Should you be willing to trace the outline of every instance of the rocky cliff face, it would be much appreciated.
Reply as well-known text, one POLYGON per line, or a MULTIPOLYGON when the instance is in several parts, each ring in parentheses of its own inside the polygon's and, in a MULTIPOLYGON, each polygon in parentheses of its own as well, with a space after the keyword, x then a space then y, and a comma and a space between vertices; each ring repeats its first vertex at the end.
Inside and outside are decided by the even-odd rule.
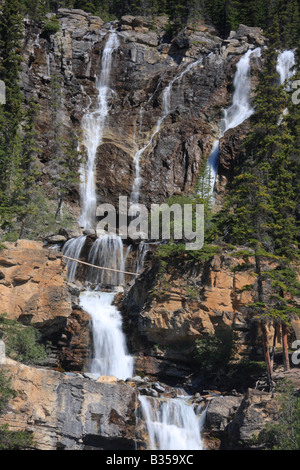
POLYGON ((61 253, 48 248, 44 248, 42 242, 19 240, 17 244, 7 242, 4 249, 0 251, 0 298, 1 306, 0 313, 5 314, 10 318, 16 319, 25 325, 31 324, 37 327, 41 332, 44 342, 51 341, 51 366, 60 366, 77 370, 81 370, 89 354, 88 349, 90 342, 89 316, 79 308, 78 303, 79 291, 67 283, 66 272, 61 253))
MULTIPOLYGON (((216 134, 222 108, 230 102, 235 64, 240 56, 250 48, 263 45, 264 39, 259 29, 242 27, 226 41, 222 41, 213 29, 200 21, 171 40, 166 31, 167 18, 159 17, 153 21, 147 18, 124 17, 112 25, 106 25, 100 20, 80 10, 68 10, 62 9, 58 12, 60 31, 51 36, 35 24, 26 23, 26 40, 25 57, 22 79, 24 94, 28 100, 33 97, 39 102, 40 108, 37 124, 40 137, 41 160, 43 167, 43 184, 51 196, 51 181, 57 171, 51 156, 57 152, 59 141, 71 138, 80 143, 82 118, 87 109, 95 108, 97 97, 95 77, 100 75, 101 57, 111 26, 118 31, 120 44, 114 55, 110 83, 111 91, 109 117, 105 127, 102 145, 98 147, 96 177, 98 202, 116 203, 119 195, 129 196, 135 176, 134 154, 149 143, 158 121, 163 115, 163 91, 173 81, 171 93, 171 110, 153 141, 141 156, 140 166, 143 188, 142 203, 160 202, 175 194, 188 193, 193 189, 201 163, 208 156, 216 134), (182 74, 189 64, 198 60, 198 64, 186 73, 182 74)), ((70 211, 78 213, 79 188, 75 185, 69 195, 70 211)), ((81 147, 84 156, 86 148, 81 147)))
MULTIPOLYGON (((193 261, 182 258, 169 262, 168 268, 163 275, 158 270, 159 264, 149 260, 144 272, 120 299, 120 307, 126 320, 124 325, 127 329, 132 350, 136 356, 137 372, 143 371, 155 377, 167 377, 175 382, 189 378, 187 382, 190 386, 196 376, 199 383, 199 364, 194 357, 196 342, 212 335, 222 338, 223 342, 234 340, 236 360, 263 360, 262 341, 259 321, 248 305, 258 300, 255 295, 256 289, 252 287, 256 282, 251 271, 254 261, 249 258, 247 263, 233 252, 224 249, 207 261, 193 261)), ((274 334, 274 325, 270 322, 268 332, 271 341, 274 334)), ((291 334, 297 334, 297 321, 294 322, 291 334)), ((271 288, 266 283, 264 291, 268 292, 271 288)), ((276 340, 280 342, 280 335, 276 340)))
MULTIPOLYGON (((18 393, 0 419, 1 424, 7 422, 12 429, 25 429, 33 432, 38 448, 51 450, 118 449, 146 448, 145 425, 137 422, 138 393, 160 398, 161 389, 173 397, 172 386, 186 386, 193 394, 193 406, 207 406, 207 425, 204 432, 206 448, 226 448, 251 447, 251 435, 260 430, 266 421, 275 419, 276 413, 270 394, 251 388, 247 393, 206 391, 206 378, 199 376, 199 364, 194 356, 196 341, 214 335, 227 339, 236 338, 236 359, 262 359, 259 324, 246 305, 256 300, 248 286, 255 282, 243 260, 224 247, 207 261, 191 262, 187 259, 171 263, 167 272, 162 275, 149 251, 145 270, 135 283, 131 282, 116 300, 123 317, 130 353, 134 356, 136 372, 143 377, 125 382, 103 376, 99 383, 84 372, 91 350, 90 317, 78 305, 80 284, 68 285, 62 255, 51 248, 51 244, 21 240, 16 245, 6 242, 6 248, 0 251, 0 312, 25 324, 33 324, 40 330, 43 340, 51 342, 51 355, 45 368, 33 368, 5 359, 0 345, 0 358, 18 393)), ((59 170, 54 158, 63 142, 70 142, 85 155, 86 150, 82 144, 82 119, 88 109, 95 109, 97 100, 96 77, 100 71, 102 55, 111 27, 117 30, 120 44, 114 54, 110 85, 110 112, 105 126, 103 140, 97 151, 96 176, 98 202, 117 204, 119 195, 130 195, 135 175, 134 157, 137 151, 147 146, 141 156, 140 167, 143 189, 140 201, 147 204, 164 201, 167 197, 192 192, 201 165, 208 156, 218 132, 222 109, 231 103, 235 65, 247 49, 265 45, 261 30, 241 25, 225 42, 218 38, 214 29, 200 21, 171 39, 166 30, 166 18, 123 17, 119 22, 107 25, 100 19, 82 11, 61 9, 57 12, 61 29, 55 34, 49 34, 42 25, 25 22, 26 31, 22 80, 22 89, 28 102, 33 96, 39 103, 37 126, 40 150, 39 158, 43 174, 41 183, 47 197, 53 197, 53 182, 59 170), (171 84, 170 112, 164 115, 164 91, 171 84), (161 118, 159 131, 154 131, 161 118)), ((234 166, 242 155, 241 142, 248 132, 248 122, 226 133, 220 142, 220 163, 217 184, 217 209, 221 206, 227 182, 231 180, 234 166)), ((67 200, 69 214, 79 216, 79 184, 74 184, 70 189, 67 200)), ((88 237, 81 257, 86 260, 93 239, 88 237)), ((253 85, 256 81, 259 59, 252 63, 253 85)), ((294 321, 292 334, 299 334, 299 323, 294 321)), ((83 277, 85 268, 78 268, 79 276, 83 277)), ((61 236, 55 240, 63 243, 67 237, 61 236)))
POLYGON ((135 446, 135 428, 136 422, 135 413, 137 398, 135 390, 131 387, 123 383, 112 383, 97 382, 76 374, 66 374, 43 368, 32 368, 7 359, 4 369, 8 376, 13 376, 13 386, 18 394, 17 399, 11 400, 7 413, 1 415, 1 424, 8 423, 12 431, 22 429, 32 432, 38 449, 43 450, 81 450, 122 449, 133 450, 135 446))
MULTIPOLYGON (((176 386, 185 386, 192 391, 192 403, 195 408, 206 409, 206 422, 203 433, 205 449, 226 449, 253 448, 252 437, 260 432, 266 422, 277 420, 277 406, 273 394, 264 391, 264 382, 256 389, 252 387, 245 393, 212 391, 204 390, 207 383, 198 371, 198 364, 191 361, 194 342, 210 333, 230 335, 234 331, 238 337, 238 357, 259 355, 260 339, 256 321, 247 310, 247 303, 253 299, 245 287, 252 281, 242 260, 225 251, 215 255, 206 263, 189 263, 187 259, 179 266, 177 262, 163 281, 168 283, 168 293, 159 290, 157 271, 154 263, 146 268, 143 274, 118 300, 122 310, 131 353, 135 356, 136 371, 143 376, 124 381, 102 376, 97 381, 93 375, 85 372, 85 366, 90 354, 90 341, 89 316, 78 307, 78 287, 66 283, 64 264, 59 253, 46 247, 39 242, 20 240, 17 245, 8 242, 0 257, 1 269, 0 291, 1 295, 1 312, 26 324, 32 323, 39 328, 44 338, 52 342, 50 361, 43 367, 30 367, 5 357, 5 345, 0 341, 0 367, 12 380, 11 384, 17 395, 0 416, 0 424, 7 423, 11 430, 24 430, 32 432, 37 448, 43 450, 96 450, 145 449, 148 441, 145 423, 139 411, 140 405, 138 398, 140 394, 156 398, 176 396, 176 386), (239 265, 240 269, 231 270, 239 265)), ((292 380, 296 390, 300 388, 299 370, 293 368, 289 374, 275 374, 276 381, 286 378, 292 380)))

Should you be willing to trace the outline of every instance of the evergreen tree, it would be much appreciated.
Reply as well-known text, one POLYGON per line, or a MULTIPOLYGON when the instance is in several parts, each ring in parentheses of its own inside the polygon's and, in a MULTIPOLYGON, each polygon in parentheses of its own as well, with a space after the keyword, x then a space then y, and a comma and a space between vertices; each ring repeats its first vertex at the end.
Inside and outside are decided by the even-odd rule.
POLYGON ((14 180, 19 162, 19 144, 20 142, 18 133, 23 114, 22 108, 23 100, 22 94, 19 85, 19 75, 21 64, 21 42, 23 35, 22 19, 20 13, 20 4, 19 0, 6 0, 3 5, 0 15, 0 55, 1 59, 0 72, 0 79, 4 81, 6 88, 6 104, 1 106, 0 115, 0 172, 1 176, 0 187, 0 221, 5 224, 11 218, 13 210, 9 201, 12 190, 14 180))
POLYGON ((219 217, 226 241, 249 246, 254 250, 257 302, 251 306, 254 313, 260 320, 263 347, 266 361, 269 382, 271 386, 272 378, 272 368, 265 325, 270 321, 280 322, 283 334, 285 357, 287 357, 286 329, 290 314, 300 314, 287 301, 285 297, 286 288, 276 292, 269 298, 265 290, 266 273, 264 269, 265 260, 272 259, 276 262, 284 263, 298 256, 297 206, 298 190, 295 180, 297 179, 298 153, 299 137, 296 127, 299 131, 299 111, 294 109, 283 120, 279 119, 287 103, 287 96, 282 86, 278 85, 278 77, 276 69, 278 52, 280 48, 279 20, 275 14, 269 34, 268 48, 264 50, 263 57, 264 63, 254 101, 255 113, 251 120, 251 130, 245 143, 246 157, 238 167, 223 210, 219 217))

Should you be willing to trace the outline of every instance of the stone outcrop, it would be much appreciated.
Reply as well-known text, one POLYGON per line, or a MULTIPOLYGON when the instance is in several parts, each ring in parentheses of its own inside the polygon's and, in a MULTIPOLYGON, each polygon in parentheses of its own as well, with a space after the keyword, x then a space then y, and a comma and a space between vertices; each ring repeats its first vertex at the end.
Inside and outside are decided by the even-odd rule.
MULTIPOLYGON (((129 450, 146 449, 148 440, 145 423, 139 410, 139 394, 146 395, 155 399, 161 397, 168 399, 175 398, 180 390, 158 382, 152 382, 146 377, 142 378, 137 376, 124 382, 111 377, 101 377, 97 380, 90 374, 62 373, 47 369, 30 367, 5 358, 2 362, 2 369, 11 379, 11 385, 16 393, 0 416, 0 425, 7 423, 12 431, 25 430, 33 434, 35 448, 39 450, 129 450)), ((278 394, 249 388, 245 394, 231 394, 223 395, 216 391, 207 391, 203 394, 197 393, 188 400, 201 413, 205 412, 205 422, 202 434, 205 450, 219 450, 256 449, 257 445, 253 439, 257 437, 267 423, 275 423, 278 418, 279 403, 278 394)), ((295 391, 300 390, 300 371, 296 368, 288 372, 279 372, 273 376, 276 382, 286 379, 293 383, 295 391)))
POLYGON ((21 318, 25 321, 38 325, 59 318, 66 318, 72 313, 72 300, 64 276, 63 268, 61 262, 62 254, 50 249, 44 249, 42 242, 19 240, 16 245, 13 243, 5 243, 7 249, 1 250, 0 255, 1 276, 0 287, 0 295, 1 313, 6 313, 11 318, 21 318))
POLYGON ((9 360, 2 366, 6 374, 12 378, 12 387, 17 393, 17 397, 9 402, 8 410, 0 415, 0 425, 7 423, 12 431, 17 430, 25 430, 33 433, 33 437, 39 450, 123 450, 135 450, 135 428, 136 420, 135 413, 137 397, 134 388, 120 382, 114 384, 97 382, 76 374, 65 374, 47 369, 29 367, 9 360))
MULTIPOLYGON (((247 360, 264 361, 260 325, 258 319, 247 305, 258 300, 255 287, 256 280, 253 274, 254 259, 248 258, 248 262, 223 248, 218 254, 213 255, 208 262, 194 262, 182 259, 169 263, 166 274, 159 274, 157 264, 149 261, 149 265, 131 288, 127 289, 119 304, 125 318, 124 327, 128 335, 131 349, 136 357, 137 372, 143 371, 153 377, 162 377, 167 376, 173 381, 183 379, 197 370, 199 366, 194 357, 196 341, 214 335, 229 343, 234 339, 236 360, 247 360)), ((274 329, 271 321, 267 327, 270 341, 273 341, 274 329)), ((265 282, 265 292, 270 294, 270 286, 265 282)), ((291 335, 297 334, 296 325, 291 330, 291 335)), ((272 264, 266 261, 265 269, 272 264)), ((280 335, 277 340, 280 347, 280 335)))
POLYGON ((65 266, 62 260, 62 254, 48 247, 44 247, 42 242, 24 240, 20 240, 16 243, 5 242, 5 249, 0 250, 0 268, 1 272, 0 287, 0 313, 5 314, 11 319, 15 319, 26 325, 31 324, 39 329, 44 341, 51 341, 52 352, 51 359, 51 364, 69 369, 81 370, 88 356, 88 347, 90 339, 89 315, 82 311, 78 305, 78 292, 68 285, 65 266))

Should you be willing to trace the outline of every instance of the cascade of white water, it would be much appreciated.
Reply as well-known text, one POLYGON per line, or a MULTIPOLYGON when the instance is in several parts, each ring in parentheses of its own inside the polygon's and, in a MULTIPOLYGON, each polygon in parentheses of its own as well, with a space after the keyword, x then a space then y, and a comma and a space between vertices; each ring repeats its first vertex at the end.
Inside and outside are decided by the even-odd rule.
POLYGON ((250 99, 251 91, 250 61, 252 57, 261 57, 261 48, 255 48, 257 49, 247 51, 241 58, 237 64, 237 67, 234 79, 234 87, 233 100, 231 106, 224 110, 224 116, 220 124, 220 134, 218 139, 214 142, 210 157, 209 158, 207 163, 211 189, 211 193, 213 193, 217 174, 219 157, 219 141, 228 129, 234 128, 241 124, 253 114, 254 110, 251 105, 250 99))
POLYGON ((95 376, 105 375, 112 376, 125 380, 133 375, 133 358, 128 354, 126 346, 125 337, 122 330, 122 318, 120 313, 113 304, 115 292, 103 292, 88 291, 81 293, 80 304, 83 309, 90 314, 92 321, 93 345, 94 353, 90 368, 91 373, 95 374, 95 376))
MULTIPOLYGON (((290 86, 289 81, 296 71, 295 66, 296 65, 295 54, 293 50, 286 50, 279 53, 277 59, 276 69, 279 76, 279 84, 284 86, 285 90, 289 90, 290 86)), ((285 108, 282 113, 277 124, 280 125, 282 121, 284 116, 288 113, 288 108, 285 108)))
POLYGON ((85 229, 94 228, 96 208, 95 171, 94 173, 95 160, 98 148, 101 143, 103 138, 105 122, 109 112, 109 105, 108 101, 110 94, 110 89, 109 84, 113 53, 119 47, 119 42, 117 33, 111 32, 105 46, 103 52, 100 77, 96 80, 96 84, 98 92, 98 101, 96 110, 87 112, 84 116, 82 121, 83 139, 83 144, 87 152, 87 159, 86 164, 82 165, 80 170, 81 188, 81 203, 82 209, 79 221, 80 226, 85 229))
POLYGON ((51 62, 53 62, 54 58, 53 59, 53 55, 50 51, 49 53, 46 53, 46 58, 47 72, 47 76, 50 80, 52 78, 51 73, 51 62))
POLYGON ((164 90, 162 96, 162 113, 158 120, 156 124, 149 140, 147 144, 136 152, 134 156, 135 172, 135 177, 132 189, 130 200, 132 204, 138 203, 139 201, 141 182, 142 182, 140 174, 140 161, 141 157, 144 153, 152 144, 155 137, 159 132, 162 124, 172 110, 171 105, 171 96, 172 88, 175 82, 180 81, 184 75, 196 67, 202 62, 202 58, 190 64, 168 84, 164 90))
POLYGON ((204 449, 201 437, 201 433, 204 419, 202 415, 197 416, 192 405, 188 403, 186 398, 160 399, 155 399, 140 395, 139 398, 142 414, 146 422, 149 439, 150 450, 202 450, 204 449))
MULTIPOLYGON (((81 237, 69 239, 65 244, 63 248, 63 254, 71 258, 75 259, 79 259, 81 252, 86 240, 86 236, 81 236, 81 237)), ((76 261, 68 260, 66 257, 67 274, 69 282, 74 282, 76 274, 78 264, 76 261)))
POLYGON ((278 55, 276 69, 279 75, 279 80, 281 85, 285 83, 286 81, 292 77, 294 73, 295 73, 294 68, 296 64, 295 58, 295 54, 293 50, 286 50, 284 51, 279 53, 278 55))
MULTIPOLYGON (((96 239, 96 240, 93 244, 88 257, 88 263, 94 265, 113 269, 123 271, 125 270, 124 262, 123 243, 120 237, 112 233, 108 233, 96 239)), ((87 281, 96 284, 115 286, 120 286, 124 284, 124 274, 112 271, 100 270, 96 268, 90 268, 87 275, 87 281)))
POLYGON ((143 268, 146 255, 149 250, 149 244, 143 241, 139 244, 137 258, 137 262, 136 273, 140 273, 143 268))

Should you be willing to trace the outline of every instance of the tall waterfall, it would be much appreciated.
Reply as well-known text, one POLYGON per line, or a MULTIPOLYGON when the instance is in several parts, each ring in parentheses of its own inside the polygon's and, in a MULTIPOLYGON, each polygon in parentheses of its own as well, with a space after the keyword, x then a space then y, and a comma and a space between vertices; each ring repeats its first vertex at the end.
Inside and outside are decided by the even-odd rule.
POLYGON ((117 33, 111 32, 105 46, 103 52, 100 77, 97 79, 96 84, 98 92, 98 97, 97 108, 93 111, 89 111, 84 115, 82 123, 83 137, 83 144, 87 152, 87 159, 86 164, 81 166, 80 176, 81 182, 81 205, 82 209, 79 221, 80 226, 85 229, 93 228, 95 220, 96 206, 95 171, 94 173, 95 161, 98 147, 102 142, 106 120, 109 112, 109 105, 108 101, 110 94, 110 89, 109 84, 113 53, 119 47, 119 42, 117 33))
POLYGON ((128 354, 124 335, 122 329, 122 318, 120 313, 112 303, 116 292, 104 292, 86 291, 81 294, 80 301, 81 307, 91 315, 92 321, 93 343, 94 353, 90 368, 90 371, 97 376, 104 375, 113 376, 125 380, 133 375, 133 358, 128 354))
POLYGON ((140 161, 141 157, 144 153, 152 144, 155 137, 159 132, 162 124, 172 110, 171 105, 171 98, 172 88, 175 82, 180 81, 184 75, 196 67, 202 62, 202 58, 191 63, 179 74, 167 85, 163 92, 162 97, 162 113, 158 120, 156 124, 149 140, 147 144, 136 152, 134 156, 135 172, 135 177, 132 189, 130 201, 134 204, 139 202, 141 182, 142 182, 140 174, 140 161))
POLYGON ((155 399, 140 395, 139 399, 141 406, 142 414, 146 422, 149 439, 150 450, 202 450, 204 449, 201 437, 201 433, 204 422, 205 412, 201 415, 197 417, 192 405, 189 404, 185 398, 161 399, 155 399))
POLYGON ((237 67, 234 79, 234 87, 233 100, 231 106, 224 110, 224 116, 220 124, 220 134, 218 139, 214 142, 211 154, 208 160, 208 171, 212 194, 214 188, 217 174, 219 158, 219 144, 220 138, 224 136, 225 132, 230 129, 236 127, 241 124, 253 114, 254 110, 251 105, 250 100, 251 89, 250 62, 252 57, 261 57, 261 48, 255 48, 257 49, 247 51, 241 58, 237 64, 237 67))

